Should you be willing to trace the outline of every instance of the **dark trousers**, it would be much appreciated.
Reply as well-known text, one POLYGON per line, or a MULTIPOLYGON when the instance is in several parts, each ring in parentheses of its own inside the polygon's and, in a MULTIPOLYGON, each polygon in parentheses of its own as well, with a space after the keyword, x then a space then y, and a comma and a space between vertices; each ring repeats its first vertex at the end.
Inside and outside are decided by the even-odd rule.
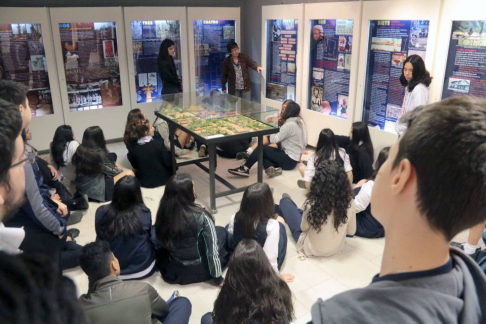
POLYGON ((247 138, 249 139, 246 139, 231 141, 219 144, 218 145, 219 150, 216 151, 219 156, 226 158, 232 158, 230 159, 236 158, 237 153, 246 151, 248 149, 249 145, 251 142, 251 138, 247 138))
POLYGON ((164 318, 158 319, 165 324, 185 324, 189 323, 189 319, 191 315, 192 311, 192 305, 188 298, 182 297, 178 297, 172 301, 169 305, 169 314, 164 318))
POLYGON ((279 236, 280 234, 278 250, 277 263, 278 270, 280 271, 286 256, 287 246, 287 236, 285 226, 281 223, 279 221, 279 229, 280 227, 279 236))
POLYGON ((302 215, 303 211, 297 207, 297 206, 291 199, 287 198, 283 198, 280 200, 279 211, 279 216, 283 217, 289 228, 295 241, 297 242, 302 232, 301 229, 302 215))
MULTIPOLYGON (((263 147, 263 166, 265 170, 271 166, 283 168, 281 169, 285 170, 290 170, 294 169, 298 162, 290 158, 284 151, 280 149, 280 143, 278 148, 276 148, 265 145, 263 147)), ((244 165, 250 169, 254 164, 258 162, 258 153, 261 148, 258 146, 251 154, 244 165)))
POLYGON ((72 241, 66 241, 64 245, 64 247, 61 252, 61 266, 62 270, 64 270, 74 268, 80 265, 79 258, 81 254, 82 246, 72 241))
POLYGON ((203 316, 201 319, 201 324, 210 324, 214 323, 212 321, 212 314, 213 313, 209 312, 204 315, 203 316))

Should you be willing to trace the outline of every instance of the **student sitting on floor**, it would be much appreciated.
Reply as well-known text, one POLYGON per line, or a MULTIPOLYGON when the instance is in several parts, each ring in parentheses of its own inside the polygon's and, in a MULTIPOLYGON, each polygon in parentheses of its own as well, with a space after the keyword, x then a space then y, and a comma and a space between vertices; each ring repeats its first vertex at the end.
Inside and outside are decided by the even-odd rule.
POLYGON ((244 177, 249 177, 249 171, 254 164, 258 162, 258 153, 261 148, 263 151, 263 165, 266 174, 270 177, 281 175, 283 170, 293 170, 300 160, 302 154, 307 144, 304 125, 302 120, 298 117, 300 113, 300 106, 294 102, 289 102, 282 117, 283 124, 278 133, 270 135, 269 141, 272 145, 263 145, 263 147, 256 147, 246 161, 244 165, 234 169, 229 169, 228 172, 232 174, 244 177))
POLYGON ((328 160, 335 160, 344 167, 344 169, 351 183, 353 182, 352 168, 349 157, 345 150, 343 148, 339 148, 336 142, 334 133, 331 129, 325 128, 320 133, 316 149, 316 153, 311 156, 308 161, 306 166, 302 165, 299 170, 304 179, 298 180, 298 187, 310 190, 310 185, 315 172, 316 167, 323 161, 328 160))
MULTIPOLYGON (((245 239, 254 239, 261 245, 275 271, 279 272, 284 261, 287 249, 287 237, 285 228, 282 217, 276 218, 275 211, 275 206, 271 189, 266 183, 255 183, 247 188, 244 192, 239 211, 230 218, 230 222, 228 226, 228 231, 231 236, 230 241, 233 248, 240 242, 245 239)), ((293 281, 293 275, 282 274, 283 280, 293 281)))
POLYGON ((478 265, 461 250, 449 247, 449 243, 455 235, 486 220, 486 145, 486 100, 462 95, 417 108, 400 119, 408 126, 403 136, 391 147, 387 161, 382 165, 375 179, 372 195, 372 213, 385 229, 385 247, 380 271, 367 287, 344 292, 324 301, 320 299, 311 307, 312 324, 329 323, 452 323, 486 323, 486 276, 478 265))
POLYGON ((65 178, 67 182, 75 182, 76 172, 74 165, 72 163, 72 158, 80 144, 75 139, 73 129, 68 125, 61 125, 56 130, 53 140, 50 145, 50 162, 59 172, 61 174, 61 178, 65 178))
POLYGON ((365 122, 356 122, 352 124, 349 136, 336 136, 336 141, 340 147, 344 148, 349 156, 352 168, 353 178, 353 182, 357 183, 362 180, 370 178, 373 173, 373 165, 374 155, 373 146, 368 127, 365 122))
POLYGON ((112 197, 114 184, 125 175, 134 176, 133 170, 124 170, 121 166, 117 165, 112 153, 108 152, 103 132, 99 126, 93 126, 86 129, 83 135, 82 143, 78 148, 73 158, 73 163, 76 169, 76 188, 79 195, 86 195, 92 200, 100 202, 111 201, 112 197))
POLYGON ((354 190, 355 195, 356 217, 357 226, 355 235, 358 236, 368 238, 379 238, 384 237, 384 230, 382 225, 375 219, 371 213, 371 194, 375 179, 379 169, 387 159, 388 157, 390 147, 386 147, 380 151, 375 166, 375 170, 372 176, 369 180, 363 180, 359 182, 354 190))
POLYGON ((83 249, 80 259, 81 267, 89 279, 89 288, 87 294, 83 294, 79 299, 84 310, 89 323, 146 324, 158 323, 171 324, 181 324, 188 323, 192 309, 190 301, 184 297, 179 297, 165 302, 151 285, 144 282, 132 281, 123 281, 118 277, 120 273, 120 266, 117 259, 110 249, 109 243, 102 240, 87 244, 83 249))
POLYGON ((132 143, 136 143, 129 146, 127 157, 135 171, 135 175, 139 180, 142 187, 149 188, 153 188, 165 185, 169 178, 173 175, 172 164, 172 160, 171 156, 165 147, 163 141, 158 140, 154 140, 154 128, 147 119, 143 119, 134 118, 127 124, 127 132, 125 135, 125 142, 132 143))
POLYGON ((169 179, 165 187, 164 194, 160 202, 155 225, 156 236, 162 247, 158 255, 159 269, 164 280, 169 283, 184 285, 213 279, 218 286, 223 283, 222 270, 226 265, 228 256, 226 249, 227 233, 225 229, 215 225, 213 216, 199 205, 195 203, 196 195, 193 182, 190 176, 186 174, 177 174, 169 179))
POLYGON ((121 272, 120 279, 142 279, 150 276, 155 272, 156 244, 156 240, 152 225, 152 219, 150 210, 146 207, 143 201, 140 185, 137 179, 129 176, 125 176, 116 183, 114 189, 113 199, 110 204, 99 207, 96 212, 95 221, 95 229, 97 236, 97 240, 109 241, 111 250, 115 255, 120 263, 121 272))
POLYGON ((214 304, 214 312, 205 314, 201 320, 201 324, 246 323, 289 323, 295 318, 291 292, 288 286, 273 269, 260 245, 254 240, 245 239, 238 244, 230 261, 225 282, 214 304))
POLYGON ((284 194, 279 204, 279 212, 288 225, 294 239, 297 243, 297 250, 301 258, 323 256, 331 256, 342 250, 344 246, 346 235, 354 235, 356 228, 355 206, 352 197, 351 186, 343 167, 336 161, 324 160, 317 168, 304 204, 303 211, 299 210, 288 194, 284 194))

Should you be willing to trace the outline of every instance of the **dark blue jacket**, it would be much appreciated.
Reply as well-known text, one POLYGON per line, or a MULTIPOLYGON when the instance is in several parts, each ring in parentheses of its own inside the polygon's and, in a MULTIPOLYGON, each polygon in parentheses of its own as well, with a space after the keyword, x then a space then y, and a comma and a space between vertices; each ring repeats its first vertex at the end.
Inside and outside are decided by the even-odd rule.
POLYGON ((128 275, 137 273, 147 269, 154 262, 156 254, 155 249, 155 244, 151 241, 152 233, 152 220, 150 211, 145 205, 141 204, 135 207, 135 211, 142 222, 142 231, 127 238, 122 237, 122 236, 109 240, 100 233, 100 224, 106 215, 109 209, 109 205, 102 206, 97 209, 95 217, 95 229, 97 236, 96 240, 104 240, 109 242, 111 250, 119 261, 121 270, 121 275, 128 275))

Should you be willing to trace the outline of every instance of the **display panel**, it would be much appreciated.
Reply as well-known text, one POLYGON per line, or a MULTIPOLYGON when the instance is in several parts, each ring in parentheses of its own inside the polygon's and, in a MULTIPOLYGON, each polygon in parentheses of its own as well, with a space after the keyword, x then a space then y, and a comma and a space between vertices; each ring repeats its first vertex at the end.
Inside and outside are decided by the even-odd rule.
POLYGON ((279 101, 283 101, 287 99, 295 100, 296 94, 297 52, 298 20, 292 19, 277 19, 273 20, 267 20, 267 71, 266 98, 279 101))
POLYGON ((24 84, 29 90, 27 95, 33 116, 40 116, 53 114, 53 106, 48 74, 45 50, 42 38, 42 31, 41 24, 17 23, 12 24, 0 24, 0 79, 12 80, 24 84))
POLYGON ((310 63, 309 80, 308 109, 328 115, 335 116, 340 118, 347 119, 350 85, 350 75, 352 56, 353 34, 353 29, 354 21, 341 19, 310 20, 310 63))
POLYGON ((235 20, 195 20, 193 24, 194 32, 194 40, 196 83, 196 92, 200 95, 207 95, 213 89, 221 89, 221 78, 223 61, 229 54, 227 50, 227 42, 236 41, 235 24, 235 20))
POLYGON ((368 50, 364 98, 363 121, 370 126, 395 133, 395 124, 401 113, 404 95, 404 88, 400 82, 403 64, 407 56, 415 54, 421 56, 425 61, 429 28, 429 20, 370 20, 368 50))
POLYGON ((175 42, 175 54, 173 57, 179 76, 182 72, 181 59, 181 35, 180 22, 177 20, 151 20, 149 21, 135 20, 131 22, 133 58, 135 82, 137 103, 147 103, 161 101, 161 93, 163 85, 160 76, 157 63, 160 45, 163 40, 167 38, 175 42))
POLYGON ((471 95, 486 98, 486 21, 453 21, 446 69, 442 94, 442 99, 465 95, 471 95))
POLYGON ((69 104, 71 111, 79 111, 118 106, 122 106, 122 99, 116 28, 116 22, 84 22, 82 23, 58 23, 59 28, 69 104))

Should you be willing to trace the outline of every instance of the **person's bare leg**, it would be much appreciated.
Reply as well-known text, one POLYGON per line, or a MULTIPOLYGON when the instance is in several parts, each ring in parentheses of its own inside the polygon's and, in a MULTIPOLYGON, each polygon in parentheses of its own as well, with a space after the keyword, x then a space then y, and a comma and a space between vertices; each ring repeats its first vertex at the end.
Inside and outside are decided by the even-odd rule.
POLYGON ((299 170, 302 177, 304 177, 305 169, 306 171, 306 166, 302 164, 302 165, 299 166, 299 170))
MULTIPOLYGON (((270 143, 267 136, 264 136, 263 139, 263 145, 269 145, 270 143)), ((258 146, 258 141, 256 141, 251 147, 252 150, 255 150, 258 146)), ((273 146, 276 147, 278 146, 273 146)))
POLYGON ((133 171, 131 170, 125 170, 119 174, 118 175, 114 177, 114 183, 116 184, 119 180, 125 176, 130 176, 135 177, 135 175, 133 171))
POLYGON ((184 148, 187 142, 188 143, 190 140, 190 135, 184 132, 179 129, 176 130, 176 135, 178 136, 178 140, 182 148, 184 148))

